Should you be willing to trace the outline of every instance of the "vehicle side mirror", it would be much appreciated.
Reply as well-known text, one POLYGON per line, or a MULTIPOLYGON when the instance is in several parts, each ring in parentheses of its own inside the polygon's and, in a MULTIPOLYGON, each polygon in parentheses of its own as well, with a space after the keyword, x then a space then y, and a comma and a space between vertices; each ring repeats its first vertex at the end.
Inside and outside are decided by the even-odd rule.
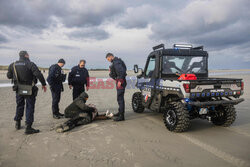
POLYGON ((134 66, 134 73, 138 73, 139 69, 137 64, 135 65, 134 66))

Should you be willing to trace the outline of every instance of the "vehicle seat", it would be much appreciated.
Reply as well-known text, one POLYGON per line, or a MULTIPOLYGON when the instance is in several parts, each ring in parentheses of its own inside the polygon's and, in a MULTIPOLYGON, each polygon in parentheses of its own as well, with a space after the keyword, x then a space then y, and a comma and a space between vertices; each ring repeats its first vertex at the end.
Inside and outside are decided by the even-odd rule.
POLYGON ((164 62, 163 71, 166 73, 171 73, 174 72, 170 69, 172 68, 176 68, 176 66, 175 62, 171 62, 168 61, 164 62))

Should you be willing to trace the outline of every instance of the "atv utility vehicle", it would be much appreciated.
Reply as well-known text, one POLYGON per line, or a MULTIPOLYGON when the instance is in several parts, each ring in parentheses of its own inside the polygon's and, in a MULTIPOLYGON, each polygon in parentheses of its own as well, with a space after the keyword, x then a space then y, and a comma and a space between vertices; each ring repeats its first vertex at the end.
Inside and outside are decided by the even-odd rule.
MULTIPOLYGON (((226 78, 212 78, 208 77, 208 53, 203 50, 203 46, 193 47, 190 45, 175 44, 172 49, 165 49, 163 44, 153 47, 153 51, 148 56, 145 69, 141 74, 137 76, 137 80, 136 87, 140 89, 140 92, 133 93, 132 101, 132 105, 134 112, 139 113, 143 112, 145 108, 147 108, 154 111, 163 112, 163 120, 168 130, 176 132, 181 132, 185 131, 189 128, 191 119, 197 118, 206 119, 219 126, 229 126, 236 120, 236 112, 234 106, 235 105, 245 100, 239 97, 243 94, 244 85, 242 79, 226 78)), ((138 65, 134 65, 134 72, 137 74, 139 70, 138 65)))

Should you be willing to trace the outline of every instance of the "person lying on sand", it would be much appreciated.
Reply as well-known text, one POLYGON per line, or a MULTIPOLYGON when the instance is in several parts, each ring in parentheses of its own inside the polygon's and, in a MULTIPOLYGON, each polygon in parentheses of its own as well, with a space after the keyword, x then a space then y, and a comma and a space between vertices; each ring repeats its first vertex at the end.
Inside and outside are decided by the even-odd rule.
POLYGON ((69 120, 62 124, 56 127, 56 132, 60 133, 68 131, 72 129, 77 126, 84 125, 88 124, 95 120, 104 120, 109 119, 113 117, 113 114, 108 111, 107 110, 106 114, 98 114, 98 112, 95 106, 92 104, 87 105, 86 102, 88 98, 88 94, 84 92, 80 94, 80 96, 75 99, 65 110, 65 118, 70 118, 69 120))

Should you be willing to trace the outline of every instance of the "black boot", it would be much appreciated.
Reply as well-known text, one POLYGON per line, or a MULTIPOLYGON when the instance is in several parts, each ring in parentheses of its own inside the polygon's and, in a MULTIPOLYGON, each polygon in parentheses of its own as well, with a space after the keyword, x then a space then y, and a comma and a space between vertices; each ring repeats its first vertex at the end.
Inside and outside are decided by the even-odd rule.
POLYGON ((31 134, 38 133, 41 132, 37 129, 33 129, 32 127, 32 124, 27 124, 26 131, 25 129, 25 134, 31 134))
POLYGON ((117 117, 120 115, 118 111, 117 113, 116 113, 112 116, 117 117))
POLYGON ((64 116, 64 114, 62 114, 59 112, 55 113, 53 113, 53 118, 58 119, 65 117, 64 116))
POLYGON ((20 130, 21 128, 21 120, 20 120, 16 121, 16 122, 15 126, 16 130, 20 130))
POLYGON ((116 117, 112 120, 117 121, 124 121, 125 120, 124 115, 125 114, 118 114, 120 115, 116 117))
POLYGON ((57 127, 56 128, 56 132, 58 133, 62 133, 70 130, 70 128, 67 124, 63 124, 57 127))
POLYGON ((57 115, 61 117, 63 117, 65 115, 59 112, 58 113, 57 115))
POLYGON ((60 119, 61 117, 57 114, 53 114, 53 118, 56 119, 60 119))

